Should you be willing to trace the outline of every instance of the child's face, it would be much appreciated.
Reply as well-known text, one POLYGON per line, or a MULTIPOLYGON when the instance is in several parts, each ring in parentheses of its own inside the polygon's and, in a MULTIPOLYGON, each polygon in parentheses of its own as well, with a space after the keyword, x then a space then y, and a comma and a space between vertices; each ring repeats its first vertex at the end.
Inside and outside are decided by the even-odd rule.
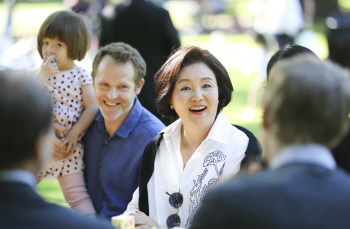
POLYGON ((42 51, 42 55, 45 56, 46 54, 51 55, 55 55, 57 58, 57 65, 60 71, 69 69, 71 68, 73 64, 73 60, 68 57, 68 48, 66 44, 58 40, 57 38, 53 39, 48 38, 44 38, 43 40, 42 51))

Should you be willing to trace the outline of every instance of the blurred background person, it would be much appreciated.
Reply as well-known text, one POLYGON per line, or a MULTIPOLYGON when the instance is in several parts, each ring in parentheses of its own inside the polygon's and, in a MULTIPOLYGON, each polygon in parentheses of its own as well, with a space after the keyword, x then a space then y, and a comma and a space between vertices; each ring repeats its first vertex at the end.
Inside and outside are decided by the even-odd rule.
POLYGON ((256 114, 257 100, 259 90, 266 80, 266 76, 265 71, 268 59, 271 53, 275 53, 280 48, 287 44, 295 44, 297 37, 303 34, 303 41, 311 43, 315 38, 314 33, 310 31, 306 32, 302 30, 306 29, 310 30, 312 25, 315 12, 315 4, 314 0, 251 0, 247 8, 253 13, 253 35, 260 49, 260 54, 257 58, 261 59, 254 79, 249 87, 247 102, 247 107, 242 116, 246 121, 250 121, 254 119, 256 114))
POLYGON ((170 124, 170 120, 164 119, 158 113, 155 104, 156 97, 154 83, 154 75, 164 63, 174 49, 181 45, 177 31, 173 25, 168 11, 150 2, 143 0, 129 0, 117 5, 108 5, 102 10, 101 17, 101 26, 99 39, 100 47, 112 42, 123 42, 128 44, 138 50, 145 61, 147 66, 147 70, 145 78, 145 83, 141 92, 138 97, 142 105, 152 113, 162 120, 166 125, 170 124))
POLYGON ((251 229, 259 228, 264 229, 292 229, 297 228, 302 229, 317 228, 324 229, 333 228, 346 229, 350 223, 348 215, 350 208, 350 177, 343 171, 337 168, 336 163, 329 149, 333 148, 341 140, 348 128, 348 117, 350 109, 350 98, 349 73, 329 62, 325 63, 311 55, 305 55, 278 62, 271 72, 271 79, 263 99, 263 118, 262 127, 264 148, 266 152, 265 156, 269 164, 269 169, 244 179, 234 180, 220 186, 208 193, 204 198, 201 206, 194 218, 191 229, 228 228, 233 227, 251 229))
POLYGON ((277 51, 270 59, 267 64, 266 70, 267 80, 267 85, 269 80, 271 70, 276 63, 281 60, 284 60, 297 56, 297 55, 306 54, 314 56, 316 58, 318 58, 318 56, 311 50, 306 47, 298 45, 288 44, 286 44, 277 51))
POLYGON ((302 6, 300 0, 254 0, 256 5, 256 17, 254 21, 254 29, 257 33, 262 34, 268 36, 274 36, 277 42, 279 47, 281 47, 287 43, 294 44, 294 39, 300 32, 304 27, 303 13, 302 6))
MULTIPOLYGON (((286 60, 295 56, 302 54, 308 54, 317 57, 317 55, 307 48, 299 45, 291 45, 287 44, 272 56, 268 63, 267 70, 266 68, 267 79, 267 83, 268 85, 270 73, 271 71, 278 61, 282 60, 286 60)), ((350 172, 350 127, 347 133, 343 139, 335 148, 331 149, 333 155, 337 163, 337 165, 348 172, 350 172)), ((350 124, 350 119, 349 122, 350 124)))
MULTIPOLYGON (((338 9, 332 12, 326 19, 328 48, 329 54, 329 59, 334 62, 349 70, 350 70, 350 2, 342 0, 338 0, 338 9)), ((347 134, 339 145, 332 150, 332 152, 336 160, 338 165, 350 173, 350 128, 347 134)), ((349 127, 350 125, 350 118, 349 120, 349 127)))
MULTIPOLYGON (((267 67, 265 67, 267 84, 265 88, 267 87, 269 81, 271 69, 275 66, 277 62, 291 58, 297 56, 297 55, 306 54, 313 56, 318 59, 318 56, 311 50, 305 47, 299 45, 291 44, 286 44, 277 51, 269 60, 267 64, 267 67)), ((260 157, 252 157, 247 162, 241 169, 239 175, 244 175, 248 174, 252 175, 267 167, 266 166, 266 160, 260 157)))
POLYGON ((327 39, 328 43, 329 59, 338 64, 350 70, 350 3, 345 4, 344 1, 338 1, 338 8, 329 15, 326 20, 327 30, 327 39))
POLYGON ((23 228, 32 229, 43 228, 60 229, 64 228, 69 229, 84 228, 88 229, 105 228, 113 229, 110 225, 95 220, 89 217, 83 217, 72 211, 57 205, 48 203, 36 193, 35 188, 37 181, 36 176, 46 163, 52 151, 52 139, 54 135, 52 128, 52 109, 51 100, 46 91, 36 82, 28 77, 25 73, 6 70, 7 71, 0 71, 0 128, 1 132, 0 145, 0 228, 23 228))

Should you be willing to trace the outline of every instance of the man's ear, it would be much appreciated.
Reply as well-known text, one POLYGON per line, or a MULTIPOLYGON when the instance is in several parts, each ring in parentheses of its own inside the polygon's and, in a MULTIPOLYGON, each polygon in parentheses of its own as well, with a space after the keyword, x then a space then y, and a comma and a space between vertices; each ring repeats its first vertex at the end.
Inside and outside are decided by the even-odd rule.
POLYGON ((140 79, 142 80, 138 83, 135 93, 136 95, 140 95, 138 94, 140 93, 143 86, 145 82, 145 80, 144 79, 140 79))
POLYGON ((263 129, 268 129, 270 126, 267 119, 267 111, 266 107, 263 107, 263 112, 262 121, 262 125, 263 129))

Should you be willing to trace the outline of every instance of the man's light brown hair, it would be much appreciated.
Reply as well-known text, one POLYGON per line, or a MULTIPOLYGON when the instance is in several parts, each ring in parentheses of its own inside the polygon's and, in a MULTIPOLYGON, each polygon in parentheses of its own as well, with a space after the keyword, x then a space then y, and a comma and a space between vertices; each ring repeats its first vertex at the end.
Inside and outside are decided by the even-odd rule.
POLYGON ((328 61, 323 62, 313 56, 305 55, 299 55, 287 60, 279 61, 272 70, 269 84, 263 99, 263 105, 265 109, 264 118, 266 122, 282 144, 286 145, 297 143, 319 143, 331 148, 346 132, 348 127, 348 117, 350 109, 350 96, 349 73, 340 67, 328 61))
POLYGON ((43 39, 48 38, 53 39, 57 38, 58 40, 66 44, 68 49, 68 57, 73 60, 82 60, 90 47, 91 41, 91 31, 85 19, 80 15, 74 12, 66 11, 57 11, 48 16, 41 26, 39 30, 37 44, 37 48, 41 58, 43 58, 42 51, 43 39))
POLYGON ((93 66, 92 75, 93 79, 96 76, 99 65, 104 56, 108 55, 112 57, 115 61, 117 63, 125 63, 130 60, 133 64, 135 71, 135 85, 138 85, 141 80, 143 79, 146 74, 146 64, 144 60, 138 51, 134 48, 129 45, 122 42, 116 42, 107 45, 101 48, 96 55, 93 61, 93 66))

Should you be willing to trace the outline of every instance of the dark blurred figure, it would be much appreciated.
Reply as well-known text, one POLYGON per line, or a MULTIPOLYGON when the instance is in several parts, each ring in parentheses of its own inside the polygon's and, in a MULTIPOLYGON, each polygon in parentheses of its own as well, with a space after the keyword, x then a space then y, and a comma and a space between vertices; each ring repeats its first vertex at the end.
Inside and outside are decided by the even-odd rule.
POLYGON ((350 118, 349 120, 349 129, 346 135, 340 143, 332 151, 334 157, 339 167, 343 168, 344 169, 349 173, 350 173, 350 118))
POLYGON ((79 0, 75 5, 70 8, 74 11, 74 12, 79 13, 85 14, 87 11, 89 7, 90 3, 89 1, 85 0, 79 0))
POLYGON ((280 61, 270 72, 271 79, 263 98, 263 109, 262 136, 266 159, 269 163, 269 169, 252 176, 237 180, 233 180, 210 191, 204 196, 202 204, 194 218, 191 229, 231 228, 260 229, 308 229, 312 228, 325 229, 333 228, 342 229, 348 229, 350 224, 349 212, 350 208, 350 177, 343 170, 338 169, 335 161, 329 149, 335 145, 347 131, 350 106, 350 99, 349 74, 338 66, 329 62, 324 63, 314 56, 304 55, 280 61))
POLYGON ((101 16, 101 30, 99 39, 101 47, 112 42, 123 42, 128 44, 138 50, 145 61, 147 66, 147 72, 145 78, 145 84, 138 98, 143 106, 160 119, 167 125, 171 123, 170 120, 161 117, 157 112, 155 105, 156 96, 154 82, 154 75, 160 68, 174 49, 180 45, 178 34, 172 23, 169 13, 164 9, 144 0, 131 0, 115 6, 113 10, 107 5, 103 10, 101 16))
MULTIPOLYGON (((291 45, 287 44, 274 54, 270 59, 268 63, 266 72, 267 74, 267 83, 269 82, 269 78, 270 72, 274 65, 280 60, 282 60, 293 57, 300 54, 308 54, 312 55, 316 57, 316 54, 314 53, 309 49, 305 47, 298 45, 291 45)), ((332 149, 332 153, 339 167, 343 168, 344 169, 349 173, 350 173, 350 127, 347 133, 343 139, 336 147, 332 149)), ((350 124, 350 119, 349 121, 349 126, 350 124)), ((348 54, 343 54, 346 55, 348 54)))
POLYGON ((327 17, 326 21, 327 29, 328 27, 327 33, 328 47, 329 55, 329 59, 337 63, 346 68, 350 69, 350 8, 348 12, 340 7, 339 9, 333 12, 327 17))
POLYGON ((36 176, 49 157, 52 149, 51 141, 54 133, 51 127, 52 123, 52 110, 51 99, 41 86, 28 77, 25 73, 10 71, 0 71, 0 78, 0 177, 0 228, 27 229, 38 229, 42 228, 59 229, 75 229, 79 228, 90 229, 112 229, 112 226, 108 223, 99 222, 90 217, 84 217, 66 208, 53 204, 48 203, 41 197, 36 192, 34 188, 37 183, 36 176))
MULTIPOLYGON (((327 34, 328 45, 329 55, 329 59, 338 64, 350 70, 350 10, 343 7, 339 3, 338 10, 334 11, 328 16, 326 20, 326 24, 328 29, 327 34)), ((343 168, 350 174, 350 128, 348 133, 339 145, 335 148, 332 151, 338 165, 343 168)), ((349 120, 349 127, 350 125, 350 118, 349 120)))
MULTIPOLYGON (((255 8, 254 13, 254 31, 259 34, 263 35, 264 39, 271 40, 270 37, 273 37, 278 44, 279 48, 288 43, 293 45, 294 39, 301 31, 304 27, 303 12, 302 5, 300 0, 252 0, 251 3, 253 8, 255 8)), ((304 10, 304 12, 308 12, 308 10, 304 10)))
POLYGON ((270 72, 273 66, 280 60, 282 60, 296 56, 296 55, 305 54, 313 55, 314 57, 318 58, 316 54, 311 50, 303 46, 297 45, 286 44, 277 51, 270 59, 267 65, 266 73, 267 75, 267 82, 268 84, 270 72))
MULTIPOLYGON (((278 61, 286 59, 302 54, 308 54, 314 56, 315 58, 319 58, 318 57, 314 52, 307 48, 303 46, 292 44, 286 44, 277 51, 269 60, 267 64, 266 73, 267 78, 267 83, 268 85, 270 72, 273 67, 278 61)), ((256 157, 252 157, 244 163, 242 163, 241 168, 238 174, 239 176, 250 175, 256 174, 258 172, 262 169, 266 168, 266 161, 262 158, 258 156, 256 157)))

